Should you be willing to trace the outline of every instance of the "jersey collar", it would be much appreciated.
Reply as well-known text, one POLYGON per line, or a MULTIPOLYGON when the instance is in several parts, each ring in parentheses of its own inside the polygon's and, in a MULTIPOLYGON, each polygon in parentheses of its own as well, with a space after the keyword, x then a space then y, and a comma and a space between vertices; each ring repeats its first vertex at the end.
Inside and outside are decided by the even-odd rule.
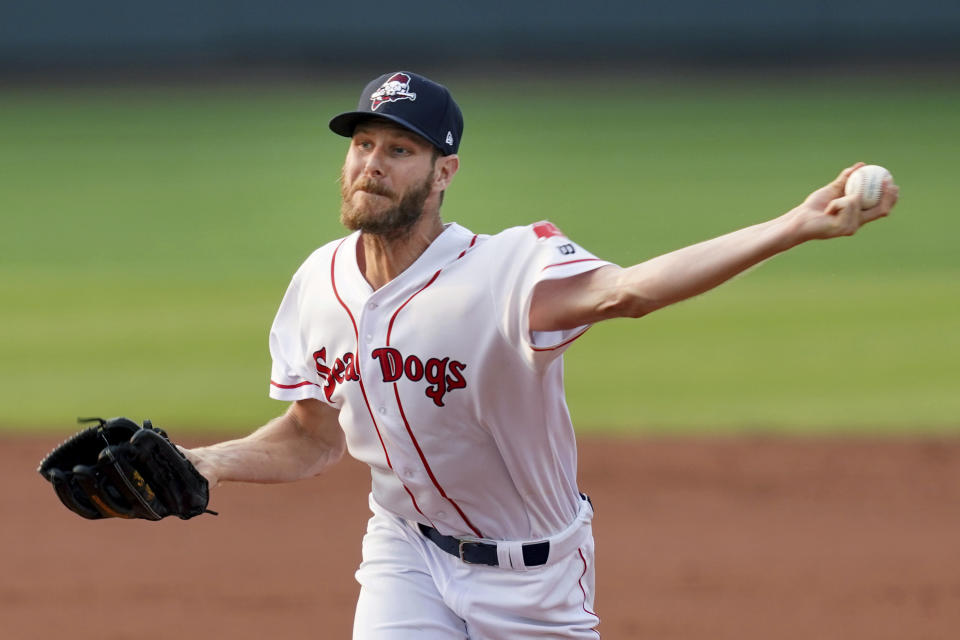
POLYGON ((475 234, 457 223, 446 223, 442 232, 409 267, 375 293, 360 271, 356 258, 360 231, 353 232, 337 250, 337 278, 350 283, 351 291, 362 292, 364 297, 388 295, 422 283, 433 277, 435 273, 458 259, 473 246, 475 234))

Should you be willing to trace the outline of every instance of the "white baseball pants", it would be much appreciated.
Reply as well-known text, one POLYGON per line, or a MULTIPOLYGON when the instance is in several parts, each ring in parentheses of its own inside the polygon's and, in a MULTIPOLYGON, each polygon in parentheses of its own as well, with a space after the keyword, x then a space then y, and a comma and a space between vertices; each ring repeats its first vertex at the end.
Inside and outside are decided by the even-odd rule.
MULTIPOLYGON (((549 559, 546 565, 521 570, 480 565, 470 565, 440 549, 417 529, 417 525, 387 512, 370 497, 372 513, 363 542, 363 560, 356 574, 361 590, 356 610, 353 640, 520 640, 528 638, 597 639, 599 618, 593 611, 595 585, 594 550, 591 522, 593 511, 588 501, 583 499, 577 520, 565 531, 551 539, 549 559)), ((510 546, 514 551, 520 544, 502 544, 501 563, 509 564, 510 546)))

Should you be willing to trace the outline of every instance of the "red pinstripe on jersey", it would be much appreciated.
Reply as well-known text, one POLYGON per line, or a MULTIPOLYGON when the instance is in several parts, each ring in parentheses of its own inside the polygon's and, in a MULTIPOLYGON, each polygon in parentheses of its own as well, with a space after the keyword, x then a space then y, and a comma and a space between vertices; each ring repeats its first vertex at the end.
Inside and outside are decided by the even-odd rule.
POLYGON ((473 247, 477 240, 478 236, 474 235, 469 244, 468 247, 463 250, 459 255, 457 259, 459 260, 461 258, 466 254, 469 249, 473 247))
POLYGON ((390 346, 390 340, 394 323, 401 310, 417 295, 428 287, 433 284, 433 283, 441 273, 442 269, 436 272, 424 286, 413 294, 402 304, 400 306, 393 315, 389 323, 386 338, 386 346, 390 346))
MULTIPOLYGON (((438 492, 457 512, 477 537, 483 537, 482 533, 469 519, 458 504, 448 496, 433 472, 419 443, 406 417, 399 393, 398 385, 394 381, 393 386, 401 417, 408 433, 417 451, 423 465, 434 486, 438 492)), ((412 294, 396 311, 389 322, 385 346, 390 346, 390 341, 394 324, 400 312, 416 296, 434 283, 442 272, 440 268, 424 286, 412 294)), ((457 260, 463 257, 476 242, 478 236, 474 235, 469 244, 458 256, 457 260)))
MULTIPOLYGON (((358 355, 355 365, 357 369, 359 386, 371 420, 378 436, 388 467, 393 470, 389 455, 379 428, 368 399, 363 382, 363 377, 360 372, 359 341, 357 325, 352 313, 340 296, 336 285, 335 268, 336 259, 340 249, 346 240, 346 238, 335 248, 331 261, 331 269, 330 273, 332 290, 336 298, 349 317, 354 330, 357 347, 356 351, 358 355)), ((420 509, 413 494, 407 486, 401 481, 402 486, 409 496, 417 512, 430 520, 420 509)))

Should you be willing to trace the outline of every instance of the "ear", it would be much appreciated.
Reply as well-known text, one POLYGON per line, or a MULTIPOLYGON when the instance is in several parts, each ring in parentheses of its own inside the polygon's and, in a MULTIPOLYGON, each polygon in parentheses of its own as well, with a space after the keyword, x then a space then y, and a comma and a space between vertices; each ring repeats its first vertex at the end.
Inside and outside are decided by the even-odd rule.
POLYGON ((455 154, 439 157, 436 162, 434 188, 439 191, 445 191, 453 179, 459 168, 459 156, 455 154))

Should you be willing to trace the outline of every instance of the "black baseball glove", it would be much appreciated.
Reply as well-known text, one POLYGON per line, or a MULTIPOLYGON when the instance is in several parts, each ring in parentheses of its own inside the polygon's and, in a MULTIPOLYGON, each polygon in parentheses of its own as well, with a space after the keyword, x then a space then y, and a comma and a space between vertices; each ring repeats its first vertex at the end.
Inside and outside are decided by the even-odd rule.
POLYGON ((120 417, 107 420, 97 418, 85 419, 80 422, 99 422, 97 426, 86 428, 56 447, 41 463, 37 471, 53 485, 55 492, 64 505, 84 518, 93 519, 113 517, 159 520, 171 514, 185 520, 204 513, 217 514, 207 509, 209 494, 208 482, 166 436, 163 430, 153 427, 149 419, 141 426, 126 418, 120 417))

